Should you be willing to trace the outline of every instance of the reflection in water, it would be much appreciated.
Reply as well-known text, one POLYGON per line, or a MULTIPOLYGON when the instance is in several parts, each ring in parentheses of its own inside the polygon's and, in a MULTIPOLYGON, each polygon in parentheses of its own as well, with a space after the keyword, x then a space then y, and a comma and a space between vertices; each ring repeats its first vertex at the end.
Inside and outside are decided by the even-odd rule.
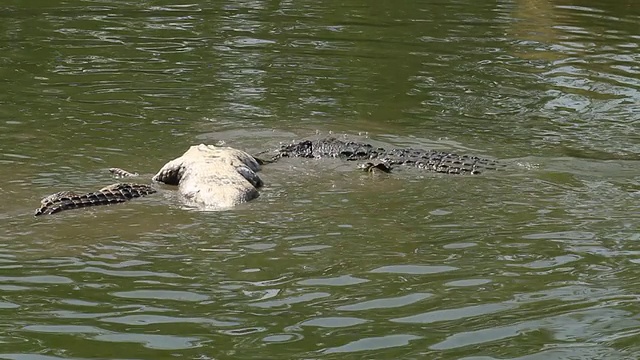
POLYGON ((556 51, 556 47, 562 35, 558 31, 557 27, 559 20, 555 8, 554 0, 520 0, 515 2, 515 8, 512 14, 512 18, 508 32, 511 37, 518 42, 516 53, 517 56, 528 60, 535 60, 550 61, 559 60, 565 57, 563 51, 556 51))
POLYGON ((568 130, 563 132, 545 130, 546 134, 540 143, 556 145, 560 153, 564 155, 592 158, 623 159, 637 159, 638 142, 629 142, 628 135, 633 133, 636 126, 640 83, 636 78, 639 46, 634 27, 628 25, 624 18, 608 14, 604 2, 600 8, 580 6, 557 0, 541 1, 518 1, 513 14, 514 21, 510 31, 519 42, 517 55, 525 59, 543 61, 536 63, 535 71, 539 80, 548 84, 538 116, 568 130))
POLYGON ((629 2, 538 0, 534 1, 401 3, 224 1, 213 4, 77 1, 0 5, 0 81, 0 162, 7 178, 0 184, 0 280, 2 325, 0 358, 243 358, 426 358, 459 359, 634 358, 639 325, 633 315, 638 293, 637 249, 640 184, 639 147, 638 8, 629 2), (149 175, 192 142, 224 143, 258 152, 315 132, 367 132, 373 142, 480 154, 505 160, 508 170, 478 177, 448 177, 401 169, 382 179, 354 171, 356 164, 292 158, 263 167, 266 187, 257 201, 229 212, 201 213, 183 209, 170 188, 134 203, 34 219, 31 213, 42 195, 65 189, 92 189, 111 180, 105 169, 117 165, 149 175))

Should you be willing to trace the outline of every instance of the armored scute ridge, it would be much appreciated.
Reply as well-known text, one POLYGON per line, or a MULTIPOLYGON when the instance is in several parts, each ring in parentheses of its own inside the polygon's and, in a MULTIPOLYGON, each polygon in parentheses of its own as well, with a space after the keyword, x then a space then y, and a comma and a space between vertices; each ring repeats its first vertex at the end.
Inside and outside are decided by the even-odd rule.
POLYGON ((35 211, 35 216, 53 214, 65 210, 86 207, 90 206, 105 205, 124 202, 134 198, 151 194, 157 191, 148 185, 135 184, 117 183, 103 188, 97 191, 82 194, 66 191, 56 193, 48 196, 42 199, 40 207, 35 211))
POLYGON ((478 157, 431 150, 411 149, 395 149, 387 150, 383 148, 377 148, 370 144, 350 141, 344 141, 334 138, 328 138, 317 140, 307 140, 289 145, 282 146, 273 158, 274 161, 283 157, 329 158, 338 158, 350 161, 375 159, 388 166, 400 165, 411 166, 440 173, 455 174, 478 174, 484 170, 495 170, 498 164, 494 161, 478 157))

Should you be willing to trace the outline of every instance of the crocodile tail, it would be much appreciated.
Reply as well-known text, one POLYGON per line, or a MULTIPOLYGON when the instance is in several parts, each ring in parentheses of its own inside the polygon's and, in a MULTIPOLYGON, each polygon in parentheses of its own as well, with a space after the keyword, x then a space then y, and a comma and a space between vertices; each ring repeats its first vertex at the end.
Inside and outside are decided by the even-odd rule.
POLYGON ((133 173, 120 168, 111 168, 110 167, 109 172, 116 177, 132 177, 139 176, 139 174, 137 173, 133 173))
POLYGON ((68 192, 62 192, 54 194, 43 199, 42 204, 35 212, 35 216, 53 214, 65 210, 75 209, 84 207, 105 205, 124 202, 134 198, 144 196, 149 194, 156 193, 155 189, 148 185, 119 183, 110 185, 97 191, 83 194, 79 194, 68 192))

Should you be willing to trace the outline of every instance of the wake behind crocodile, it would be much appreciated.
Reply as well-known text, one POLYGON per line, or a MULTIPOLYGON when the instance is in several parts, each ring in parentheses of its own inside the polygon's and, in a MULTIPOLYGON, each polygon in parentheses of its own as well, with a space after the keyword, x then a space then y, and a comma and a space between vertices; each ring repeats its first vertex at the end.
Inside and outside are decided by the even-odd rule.
MULTIPOLYGON (((191 147, 181 156, 166 163, 153 177, 151 182, 177 186, 182 199, 187 205, 204 210, 226 210, 259 197, 258 189, 265 184, 257 173, 261 170, 261 165, 272 163, 284 158, 333 158, 348 162, 358 162, 357 168, 374 173, 380 172, 389 173, 396 166, 411 167, 430 172, 459 175, 477 175, 487 170, 494 170, 501 165, 493 160, 472 156, 440 151, 408 148, 386 149, 362 142, 350 141, 330 137, 316 140, 306 140, 283 145, 273 151, 261 153, 271 155, 265 160, 234 148, 200 144, 191 147)), ((152 194, 157 192, 152 184, 116 183, 98 190, 85 193, 69 191, 61 191, 43 198, 40 207, 36 210, 35 215, 53 214, 64 210, 125 202, 135 198, 152 194)), ((119 177, 128 177, 136 174, 117 168, 112 168, 110 172, 119 177)))

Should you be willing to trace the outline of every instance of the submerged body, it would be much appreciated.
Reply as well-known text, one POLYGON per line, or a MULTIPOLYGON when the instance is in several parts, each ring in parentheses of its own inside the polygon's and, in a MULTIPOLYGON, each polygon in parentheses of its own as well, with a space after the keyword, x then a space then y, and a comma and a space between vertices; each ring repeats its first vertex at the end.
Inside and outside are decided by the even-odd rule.
POLYGON ((334 138, 325 138, 317 140, 307 140, 281 147, 273 158, 273 161, 283 157, 332 158, 338 158, 349 161, 364 160, 376 160, 389 167, 399 165, 411 166, 430 171, 451 174, 479 174, 483 171, 496 169, 497 163, 491 160, 477 157, 433 150, 411 149, 392 149, 388 150, 374 146, 370 144, 351 141, 344 141, 334 138))

